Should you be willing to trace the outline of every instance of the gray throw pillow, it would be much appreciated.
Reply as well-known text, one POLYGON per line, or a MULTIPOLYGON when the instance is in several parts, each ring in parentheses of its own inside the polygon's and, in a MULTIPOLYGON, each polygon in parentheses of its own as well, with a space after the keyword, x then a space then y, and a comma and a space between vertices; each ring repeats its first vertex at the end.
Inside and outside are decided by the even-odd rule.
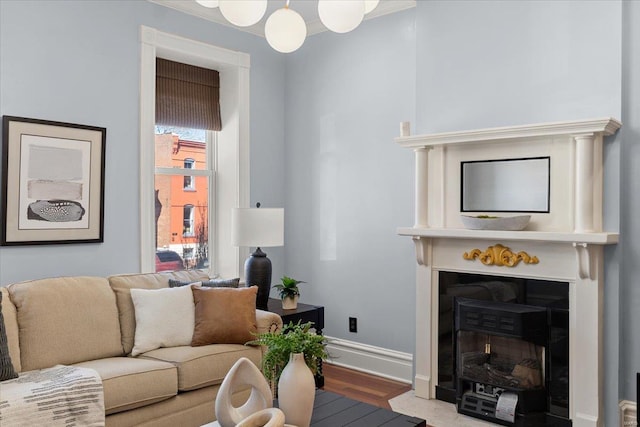
POLYGON ((213 287, 238 288, 240 280, 238 277, 233 279, 213 279, 205 281, 187 282, 177 280, 173 279, 169 279, 169 288, 184 286, 192 284, 197 284, 204 287, 213 287))
POLYGON ((18 377, 18 375, 14 368, 10 357, 7 338, 5 329, 4 320, 2 313, 2 293, 0 293, 0 381, 16 378, 18 377))

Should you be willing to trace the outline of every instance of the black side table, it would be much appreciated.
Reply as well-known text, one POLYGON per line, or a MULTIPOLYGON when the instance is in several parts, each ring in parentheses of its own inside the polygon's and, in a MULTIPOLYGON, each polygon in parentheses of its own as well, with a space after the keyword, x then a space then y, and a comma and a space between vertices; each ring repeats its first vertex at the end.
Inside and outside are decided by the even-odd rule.
MULTIPOLYGON (((286 310, 282 309, 282 301, 279 299, 270 298, 268 302, 268 310, 279 315, 282 319, 285 325, 293 321, 294 325, 300 321, 302 323, 313 322, 313 326, 318 334, 321 334, 324 327, 324 307, 306 304, 298 303, 296 309, 286 310)), ((318 370, 315 379, 317 388, 320 388, 324 386, 324 377, 322 371, 322 361, 320 360, 318 364, 318 370)))

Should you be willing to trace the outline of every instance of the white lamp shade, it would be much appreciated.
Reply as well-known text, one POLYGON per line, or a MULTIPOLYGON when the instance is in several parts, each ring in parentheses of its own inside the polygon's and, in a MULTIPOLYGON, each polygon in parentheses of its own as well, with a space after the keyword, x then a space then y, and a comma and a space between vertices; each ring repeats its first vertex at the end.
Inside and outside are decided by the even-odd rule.
POLYGON ((196 0, 197 3, 205 7, 210 8, 215 8, 219 6, 219 1, 217 0, 196 0))
POLYGON ((321 22, 330 30, 339 33, 345 33, 353 30, 361 23, 364 18, 365 10, 364 0, 318 0, 318 11, 321 22))
POLYGON ((273 13, 267 20, 265 26, 265 36, 270 46, 277 51, 283 53, 289 53, 295 51, 303 44, 307 34, 306 24, 300 14, 288 8, 281 8, 273 13))
POLYGON ((365 14, 367 14, 372 11, 378 6, 379 2, 379 0, 364 0, 365 6, 365 14))
POLYGON ((250 26, 255 24, 261 20, 265 13, 267 8, 267 0, 219 0, 219 7, 222 14, 230 23, 242 27, 250 26))
POLYGON ((284 208, 236 208, 232 210, 231 226, 232 230, 232 243, 234 246, 263 247, 284 246, 284 208))

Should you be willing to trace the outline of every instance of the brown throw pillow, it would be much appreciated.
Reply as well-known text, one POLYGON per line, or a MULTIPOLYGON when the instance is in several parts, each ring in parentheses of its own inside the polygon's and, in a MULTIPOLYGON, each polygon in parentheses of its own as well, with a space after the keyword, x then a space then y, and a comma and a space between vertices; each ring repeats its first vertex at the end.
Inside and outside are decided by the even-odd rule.
POLYGON ((243 344, 254 339, 257 332, 256 311, 256 303, 257 287, 241 288, 205 288, 193 285, 192 288, 195 306, 195 326, 191 346, 199 346, 211 344, 243 344))

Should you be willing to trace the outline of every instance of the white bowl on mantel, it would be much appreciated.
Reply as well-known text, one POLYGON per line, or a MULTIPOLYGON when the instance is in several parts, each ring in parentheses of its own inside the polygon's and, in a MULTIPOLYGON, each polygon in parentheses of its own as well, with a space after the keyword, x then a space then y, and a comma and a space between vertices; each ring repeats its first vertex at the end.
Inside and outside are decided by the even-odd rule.
POLYGON ((523 215, 507 217, 479 217, 475 216, 461 215, 461 219, 465 228, 475 230, 497 230, 516 231, 523 230, 529 223, 531 215, 523 215))

